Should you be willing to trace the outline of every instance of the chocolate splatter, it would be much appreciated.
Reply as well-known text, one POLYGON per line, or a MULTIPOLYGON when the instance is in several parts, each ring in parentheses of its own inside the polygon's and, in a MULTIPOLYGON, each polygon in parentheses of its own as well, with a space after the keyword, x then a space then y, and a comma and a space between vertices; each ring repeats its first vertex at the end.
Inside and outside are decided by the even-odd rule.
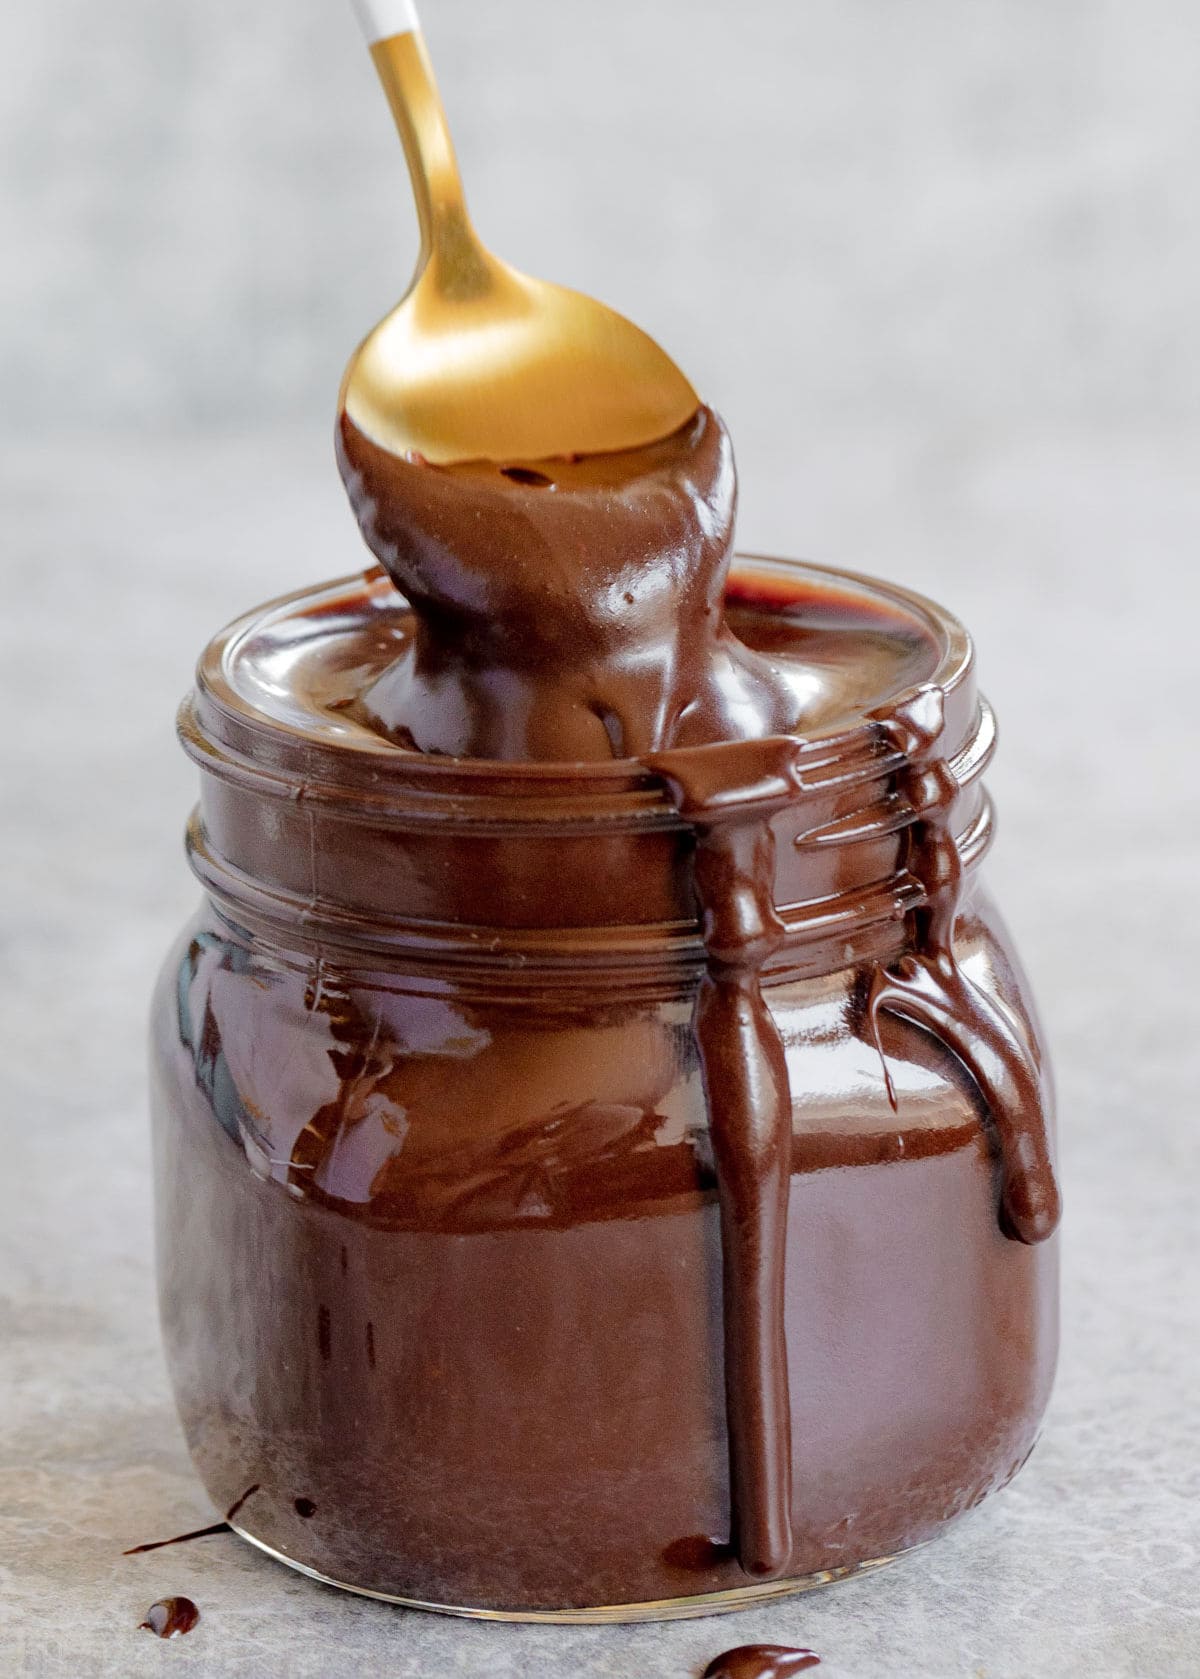
POLYGON ((195 1603, 185 1596, 174 1596, 155 1602, 148 1611, 139 1628, 152 1632, 159 1639, 171 1639, 191 1632, 200 1621, 200 1613, 195 1603))
POLYGON ((250 1497, 260 1490, 260 1483, 254 1483, 230 1506, 223 1521, 164 1540, 141 1544, 126 1550, 121 1554, 128 1556, 142 1554, 230 1531, 230 1524, 250 1497))
POLYGON ((721 1654, 706 1668, 703 1679, 789 1679, 793 1675, 820 1665, 820 1658, 809 1650, 772 1645, 757 1644, 738 1647, 721 1654))

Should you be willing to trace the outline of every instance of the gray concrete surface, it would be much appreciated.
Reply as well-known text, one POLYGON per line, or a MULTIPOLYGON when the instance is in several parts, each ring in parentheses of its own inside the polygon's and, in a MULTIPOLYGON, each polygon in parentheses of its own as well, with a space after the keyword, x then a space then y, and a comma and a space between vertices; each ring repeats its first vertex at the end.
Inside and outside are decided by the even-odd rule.
POLYGON ((346 351, 400 289, 414 250, 407 197, 386 117, 342 0, 62 3, 0 10, 0 1358, 0 1673, 40 1679, 135 1679, 164 1672, 249 1679, 335 1679, 370 1671, 406 1679, 687 1679, 727 1642, 760 1637, 815 1646, 828 1679, 1189 1679, 1200 1674, 1200 1314, 1197 1262, 1200 783, 1194 723, 1200 538, 1200 121, 1190 0, 1096 5, 1077 0, 745 0, 619 0, 590 10, 553 0, 424 0, 480 226, 506 256, 624 306, 671 347, 732 423, 743 471, 743 543, 889 574, 946 600, 972 626, 1004 739, 990 782, 1002 820, 990 874, 1028 961, 1057 1054, 1067 1199, 1063 1370, 1043 1443, 1017 1485, 940 1544, 881 1576, 729 1621, 626 1630, 499 1629, 439 1621, 336 1595, 290 1574, 226 1536, 135 1559, 123 1547, 208 1521, 167 1394, 153 1307, 143 1054, 145 1002, 159 957, 194 901, 179 842, 194 783, 170 729, 195 653, 217 625, 259 599, 361 563, 328 446, 333 400, 346 351), (205 1616, 196 1634, 166 1647, 135 1628, 163 1591, 191 1592, 205 1616))
POLYGON ((863 506, 882 446, 858 434, 826 439, 827 456, 745 514, 746 539, 790 528, 793 546, 902 577, 952 602, 974 627, 1005 738, 992 778, 1003 826, 990 873, 1029 961, 1058 1056, 1067 1198, 1064 1365, 1044 1441, 1016 1486, 940 1543, 886 1574, 743 1617, 663 1628, 564 1631, 467 1626, 340 1596, 295 1577, 228 1537, 128 1560, 121 1548, 210 1520, 173 1416, 158 1345, 152 1291, 142 1032, 147 995, 159 956, 194 899, 179 847, 193 779, 170 733, 173 708, 203 637, 244 605, 293 583, 353 568, 358 550, 321 437, 89 445, 64 496, 62 456, 31 445, 5 451, 2 479, 15 553, 0 656, 10 796, 0 831, 5 889, 0 972, 4 1156, 0 1200, 0 1672, 125 1679, 171 1671, 246 1679, 327 1679, 358 1674, 686 1679, 728 1640, 760 1637, 815 1646, 830 1679, 1193 1679, 1200 1670, 1200 1297, 1196 1288, 1198 793, 1192 701, 1197 580, 1181 566, 1200 529, 1200 492, 1190 448, 1117 435, 937 459, 888 447, 888 483, 863 506), (190 1592, 204 1611, 199 1630, 168 1650, 134 1629, 145 1607, 164 1591, 190 1592))

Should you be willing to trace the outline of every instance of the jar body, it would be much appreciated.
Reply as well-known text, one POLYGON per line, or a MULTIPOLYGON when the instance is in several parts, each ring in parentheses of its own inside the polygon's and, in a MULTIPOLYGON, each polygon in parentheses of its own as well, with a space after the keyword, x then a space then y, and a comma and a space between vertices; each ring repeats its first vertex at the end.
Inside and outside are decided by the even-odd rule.
MULTIPOLYGON (((497 994, 376 957, 368 966, 314 954, 307 941, 252 935, 208 906, 167 962, 153 1007, 153 1098, 161 1300, 168 1359, 190 1447, 209 1492, 222 1510, 249 1494, 234 1519, 239 1530, 293 1563, 341 1584, 431 1606, 515 1615, 676 1608, 719 1594, 755 1594, 732 1554, 723 1361, 720 1222, 705 1094, 692 1035, 693 991, 606 984, 592 995, 510 987, 497 994)), ((795 1544, 789 1583, 853 1569, 923 1542, 1013 1476, 1032 1448, 1051 1384, 1057 1337, 1056 1243, 1024 1247, 1000 1228, 997 1156, 986 1108, 954 1055, 926 1032, 889 1020, 884 1041, 900 1105, 893 1113, 861 1003, 871 973, 856 968, 768 985, 766 995, 786 1048, 794 1109, 786 1284, 795 1544)), ((1026 987, 995 912, 975 877, 959 914, 955 947, 962 968, 1042 1055, 1026 987)))

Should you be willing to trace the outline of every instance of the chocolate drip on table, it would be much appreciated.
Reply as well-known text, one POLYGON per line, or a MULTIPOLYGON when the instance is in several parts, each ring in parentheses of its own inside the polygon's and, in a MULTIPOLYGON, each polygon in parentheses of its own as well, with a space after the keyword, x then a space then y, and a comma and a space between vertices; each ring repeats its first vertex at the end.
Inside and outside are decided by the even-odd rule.
POLYGON ((787 1679, 791 1676, 820 1665, 820 1659, 813 1651, 773 1645, 755 1644, 731 1649, 715 1659, 705 1670, 703 1679, 787 1679))
POLYGON ((128 1556, 138 1555, 191 1542, 206 1537, 214 1536, 231 1530, 228 1521, 222 1521, 198 1530, 193 1530, 173 1537, 166 1540, 146 1543, 125 1550, 122 1554, 128 1556))
POLYGON ((914 913, 914 949, 892 969, 875 972, 866 1012, 883 1064, 893 1110, 898 1106, 881 1039, 881 1015, 889 1014, 926 1030, 943 1043, 967 1070, 987 1107, 999 1141, 1003 1173, 1002 1206, 1007 1232, 1026 1244, 1045 1241, 1053 1234, 1061 1218, 1061 1202, 1051 1152, 1047 1114, 1051 1095, 1033 1051, 1002 1012, 961 972, 952 941, 962 893, 963 865, 950 824, 959 783, 939 751, 944 725, 944 695, 929 685, 895 703, 877 720, 886 743, 904 754, 906 766, 900 776, 900 790, 914 812, 909 869, 923 890, 923 906, 914 913))
POLYGON ((231 1531, 231 1523, 248 1499, 260 1490, 259 1484, 253 1484, 230 1507, 224 1520, 197 1530, 192 1530, 166 1540, 141 1544, 122 1552, 126 1556, 139 1555, 231 1531))
POLYGON ((150 1608, 140 1625, 140 1629, 149 1631, 161 1639, 170 1639, 191 1632, 200 1621, 200 1613, 195 1603, 185 1596, 173 1596, 156 1602, 150 1608))

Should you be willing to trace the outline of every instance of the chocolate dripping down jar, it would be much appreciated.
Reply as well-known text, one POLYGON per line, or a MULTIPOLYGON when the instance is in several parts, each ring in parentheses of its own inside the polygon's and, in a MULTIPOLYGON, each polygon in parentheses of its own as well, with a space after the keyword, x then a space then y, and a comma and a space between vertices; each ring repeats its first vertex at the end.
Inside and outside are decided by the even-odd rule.
POLYGON ((206 651, 180 729, 202 781, 188 842, 204 905, 168 959, 154 1001, 152 1081, 161 1307, 171 1375, 191 1451, 208 1491, 241 1535, 300 1570, 353 1589, 453 1613, 554 1620, 633 1619, 713 1612, 837 1579, 924 1543, 1015 1475, 1033 1448, 1052 1380, 1058 1323, 1049 1074, 1026 981, 978 873, 993 827, 981 776, 994 746, 993 716, 977 694, 970 640, 946 612, 906 591, 813 566, 742 560, 730 584, 731 626, 760 651, 799 661, 809 693, 803 734, 763 745, 762 775, 714 801, 694 791, 725 748, 695 748, 681 764, 524 765, 427 757, 380 740, 355 718, 354 693, 404 642, 408 608, 381 572, 290 597, 235 624, 206 651), (747 1196, 724 1108, 740 1101, 752 1133, 747 1196))

